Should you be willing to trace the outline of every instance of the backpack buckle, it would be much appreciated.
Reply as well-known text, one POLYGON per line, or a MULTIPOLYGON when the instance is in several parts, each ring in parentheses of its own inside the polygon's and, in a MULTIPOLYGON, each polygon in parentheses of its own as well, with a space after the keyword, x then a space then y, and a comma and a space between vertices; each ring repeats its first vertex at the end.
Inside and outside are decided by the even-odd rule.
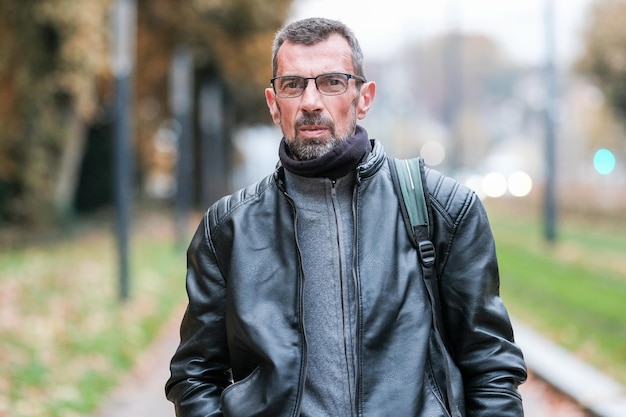
POLYGON ((424 266, 429 268, 433 266, 435 262, 435 250, 434 246, 432 242, 428 240, 424 241, 420 241, 418 244, 419 253, 421 262, 424 266))

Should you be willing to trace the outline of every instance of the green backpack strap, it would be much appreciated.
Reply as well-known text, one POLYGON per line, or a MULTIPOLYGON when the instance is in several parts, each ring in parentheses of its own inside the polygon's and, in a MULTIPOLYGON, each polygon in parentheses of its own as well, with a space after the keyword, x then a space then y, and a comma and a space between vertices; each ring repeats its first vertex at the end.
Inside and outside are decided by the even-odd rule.
MULTIPOLYGON (((444 354, 451 352, 447 347, 446 334, 443 329, 444 323, 441 308, 439 289, 435 269, 436 254, 434 245, 431 240, 431 234, 429 218, 429 200, 425 177, 424 162, 422 158, 417 157, 410 159, 389 158, 392 177, 402 214, 411 242, 417 250, 419 261, 422 269, 424 281, 431 305, 433 326, 439 337, 436 337, 439 347, 444 354)), ((447 391, 446 395, 448 410, 455 416, 459 415, 459 410, 452 402, 452 388, 448 361, 443 360, 446 375, 447 391)))
POLYGON ((399 191, 397 192, 400 204, 407 228, 413 244, 418 250, 422 265, 428 268, 434 266, 435 258, 434 246, 430 240, 429 212, 428 205, 427 190, 425 182, 424 167, 423 158, 404 159, 392 158, 393 163, 392 178, 394 178, 394 184, 399 191))

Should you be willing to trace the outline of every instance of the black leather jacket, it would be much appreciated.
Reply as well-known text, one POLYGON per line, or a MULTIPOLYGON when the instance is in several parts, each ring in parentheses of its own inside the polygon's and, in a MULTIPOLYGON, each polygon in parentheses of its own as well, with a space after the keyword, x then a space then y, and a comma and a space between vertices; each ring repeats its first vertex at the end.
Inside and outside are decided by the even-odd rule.
MULTIPOLYGON (((206 213, 189 247, 187 281, 189 304, 181 325, 181 342, 171 362, 171 376, 166 385, 167 398, 174 402, 178 417, 238 416, 298 417, 307 367, 307 346, 302 315, 303 279, 300 258, 294 223, 297 214, 283 186, 281 166, 273 175, 214 204, 206 213)), ((358 300, 356 416, 373 417, 449 416, 444 399, 446 387, 443 365, 447 359, 434 342, 430 308, 418 261, 402 220, 385 153, 379 143, 374 141, 373 150, 366 162, 357 167, 353 204, 355 222, 354 263, 358 300)), ((437 267, 447 338, 454 357, 451 380, 453 400, 463 415, 502 417, 523 416, 521 400, 517 387, 527 377, 521 350, 515 345, 508 315, 499 297, 499 276, 493 239, 482 204, 472 191, 431 169, 426 176, 431 199, 433 237, 438 258, 437 267)))

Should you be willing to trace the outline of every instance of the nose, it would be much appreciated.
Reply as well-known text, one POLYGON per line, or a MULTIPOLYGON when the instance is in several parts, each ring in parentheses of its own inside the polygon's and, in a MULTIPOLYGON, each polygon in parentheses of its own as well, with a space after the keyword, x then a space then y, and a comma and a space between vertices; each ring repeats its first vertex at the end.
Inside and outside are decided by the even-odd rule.
POLYGON ((314 80, 306 80, 308 81, 306 86, 301 97, 301 106, 303 111, 312 112, 321 111, 322 105, 321 98, 321 94, 317 88, 314 80))

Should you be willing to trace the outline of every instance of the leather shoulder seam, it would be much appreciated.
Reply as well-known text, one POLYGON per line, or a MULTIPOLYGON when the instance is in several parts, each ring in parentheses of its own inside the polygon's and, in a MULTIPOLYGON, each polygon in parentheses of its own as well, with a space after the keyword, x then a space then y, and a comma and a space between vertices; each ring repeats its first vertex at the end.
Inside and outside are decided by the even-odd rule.
POLYGON ((444 219, 447 225, 452 229, 456 229, 460 220, 468 210, 476 196, 474 191, 455 180, 442 174, 435 170, 426 168, 426 175, 427 184, 431 205, 444 219))
POLYGON ((223 220, 229 216, 233 211, 242 206, 247 204, 251 201, 258 200, 263 193, 274 183, 273 175, 269 175, 262 180, 245 188, 241 189, 233 194, 222 197, 209 208, 206 214, 207 222, 207 226, 213 229, 219 226, 223 220))

